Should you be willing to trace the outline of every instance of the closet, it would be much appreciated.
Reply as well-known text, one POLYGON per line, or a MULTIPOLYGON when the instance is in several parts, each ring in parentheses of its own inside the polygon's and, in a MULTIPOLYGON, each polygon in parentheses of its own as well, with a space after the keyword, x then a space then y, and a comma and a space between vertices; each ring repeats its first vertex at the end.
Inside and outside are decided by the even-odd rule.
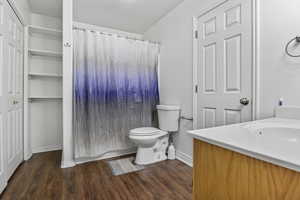
POLYGON ((29 158, 32 153, 37 153, 62 149, 61 148, 62 144, 62 37, 61 20, 52 17, 36 14, 32 14, 31 19, 31 24, 25 28, 25 49, 26 53, 25 57, 24 86, 24 105, 25 127, 24 125, 25 138, 32 138, 27 141, 28 148, 26 157, 29 158))
POLYGON ((0 194, 6 186, 8 180, 23 160, 23 129, 22 131, 23 123, 23 108, 22 104, 23 100, 23 75, 22 77, 23 69, 23 26, 11 7, 6 0, 0 0, 0 76, 1 74, 0 81, 0 194))

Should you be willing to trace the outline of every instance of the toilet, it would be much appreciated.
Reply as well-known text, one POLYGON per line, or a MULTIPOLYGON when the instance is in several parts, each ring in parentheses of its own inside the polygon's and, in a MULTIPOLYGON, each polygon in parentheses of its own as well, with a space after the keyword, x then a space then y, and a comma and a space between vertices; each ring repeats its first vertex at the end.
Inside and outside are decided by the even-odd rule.
POLYGON ((169 143, 169 133, 178 131, 179 120, 180 112, 180 107, 171 105, 157 105, 159 128, 150 127, 146 127, 138 128, 134 129, 129 132, 129 137, 131 141, 135 143, 138 147, 136 156, 135 163, 139 165, 146 165, 162 161, 167 159, 166 153, 169 143))

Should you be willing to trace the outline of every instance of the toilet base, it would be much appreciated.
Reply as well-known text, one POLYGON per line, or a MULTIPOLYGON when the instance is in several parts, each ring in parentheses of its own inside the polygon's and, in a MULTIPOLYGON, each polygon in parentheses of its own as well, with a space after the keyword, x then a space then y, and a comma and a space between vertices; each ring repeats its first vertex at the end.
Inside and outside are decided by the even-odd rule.
POLYGON ((155 144, 155 145, 151 147, 147 147, 139 146, 137 152, 136 156, 135 163, 139 165, 146 165, 162 161, 167 159, 166 152, 168 145, 169 137, 168 135, 160 138, 158 140, 155 144))

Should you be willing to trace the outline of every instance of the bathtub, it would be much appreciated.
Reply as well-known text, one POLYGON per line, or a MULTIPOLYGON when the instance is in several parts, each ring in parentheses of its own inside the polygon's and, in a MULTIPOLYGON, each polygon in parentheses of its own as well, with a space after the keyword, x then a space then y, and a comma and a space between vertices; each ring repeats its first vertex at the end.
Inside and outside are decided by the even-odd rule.
POLYGON ((261 160, 283 167, 300 172, 300 120, 280 118, 272 118, 268 119, 232 125, 199 130, 189 131, 188 132, 193 138, 227 149, 261 160))

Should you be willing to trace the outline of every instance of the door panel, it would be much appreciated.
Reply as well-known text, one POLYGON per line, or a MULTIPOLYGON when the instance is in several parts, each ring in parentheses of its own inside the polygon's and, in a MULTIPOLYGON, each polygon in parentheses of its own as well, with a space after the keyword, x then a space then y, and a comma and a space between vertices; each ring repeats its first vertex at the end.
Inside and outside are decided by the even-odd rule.
POLYGON ((216 126, 216 109, 214 108, 203 108, 203 115, 202 117, 204 126, 207 128, 214 127, 216 126))
POLYGON ((204 51, 203 61, 204 66, 203 70, 204 70, 203 76, 204 84, 203 82, 204 88, 204 93, 212 93, 216 92, 216 43, 212 43, 204 47, 203 53, 204 51))
POLYGON ((240 93, 241 85, 241 39, 241 35, 237 35, 232 37, 225 40, 225 88, 225 92, 228 93, 235 92, 240 93))
POLYGON ((214 9, 196 19, 196 25, 198 38, 195 41, 195 47, 197 54, 197 75, 198 79, 197 110, 198 115, 197 128, 205 128, 242 122, 251 120, 252 116, 252 108, 251 104, 252 94, 252 0, 228 0, 214 9), (240 103, 241 98, 246 98, 250 101, 248 105, 244 105, 240 103))
POLYGON ((8 141, 8 162, 12 162, 14 157, 13 158, 14 154, 13 150, 14 148, 14 128, 13 121, 14 117, 13 116, 13 112, 8 112, 7 115, 7 123, 6 132, 10 134, 7 135, 8 141))
POLYGON ((239 110, 235 110, 225 109, 224 114, 224 121, 226 125, 232 124, 239 123, 242 121, 241 116, 241 111, 239 110))

